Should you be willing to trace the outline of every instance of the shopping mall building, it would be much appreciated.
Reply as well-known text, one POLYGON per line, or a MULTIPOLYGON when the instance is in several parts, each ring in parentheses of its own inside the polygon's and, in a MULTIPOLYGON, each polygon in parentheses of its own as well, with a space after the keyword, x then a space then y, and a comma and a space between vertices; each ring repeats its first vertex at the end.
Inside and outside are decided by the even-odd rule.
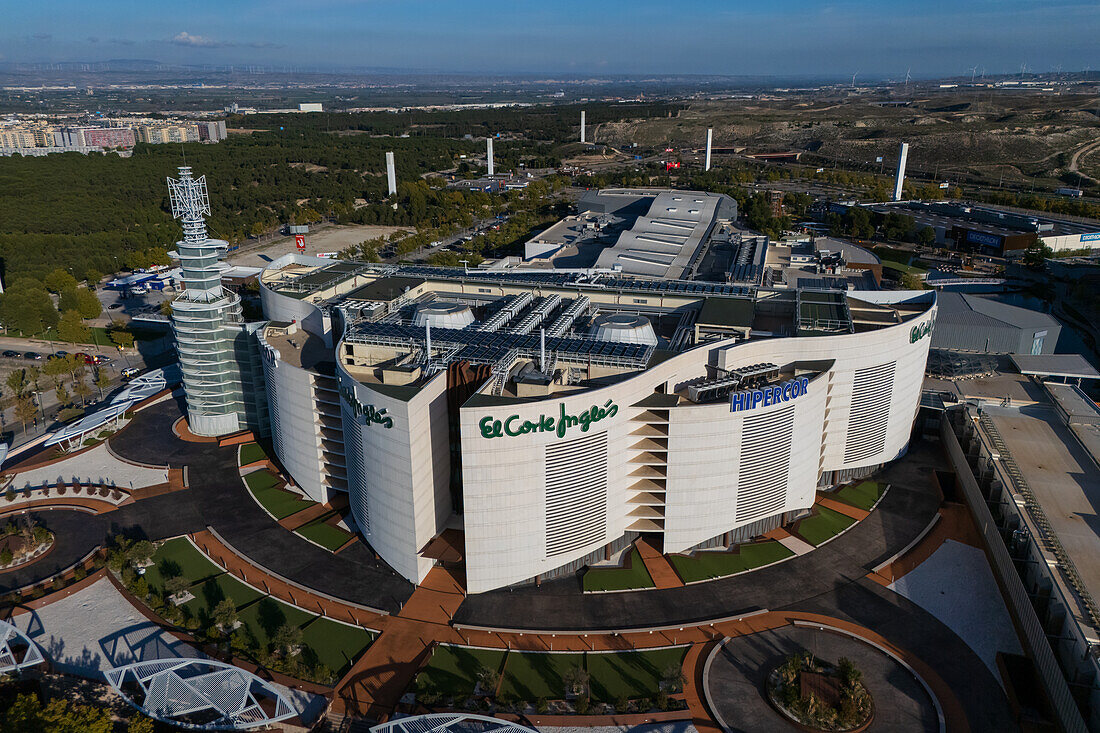
POLYGON ((385 267, 288 255, 272 263, 262 274, 261 293, 268 324, 257 333, 265 363, 269 430, 279 460, 301 489, 316 500, 346 490, 358 528, 378 554, 406 578, 419 582, 436 560, 440 536, 459 537, 470 593, 569 573, 626 545, 641 532, 659 537, 666 553, 730 543, 764 533, 812 506, 816 489, 867 474, 905 453, 916 414, 936 304, 933 292, 770 290, 697 282, 633 280, 618 277, 385 267))
MULTIPOLYGON (((401 575, 418 583, 438 560, 463 558, 470 594, 560 576, 613 555, 643 533, 667 553, 735 543, 769 531, 811 508, 816 490, 869 474, 905 453, 914 424, 936 308, 934 291, 850 290, 834 277, 793 287, 630 277, 620 270, 455 269, 380 265, 289 254, 273 261, 261 274, 260 289, 266 324, 250 328, 259 364, 239 366, 264 392, 239 422, 270 438, 279 461, 297 488, 316 501, 346 491, 356 525, 375 551, 401 575)), ((714 223, 697 242, 705 248, 714 223)))

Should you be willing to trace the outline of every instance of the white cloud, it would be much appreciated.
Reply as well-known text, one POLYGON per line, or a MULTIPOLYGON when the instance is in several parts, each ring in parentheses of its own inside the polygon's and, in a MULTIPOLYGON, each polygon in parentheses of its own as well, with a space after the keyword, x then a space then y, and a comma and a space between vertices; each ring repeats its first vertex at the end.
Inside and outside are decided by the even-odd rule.
POLYGON ((176 45, 196 47, 204 47, 208 48, 221 47, 227 44, 199 35, 194 35, 182 31, 171 39, 171 43, 176 45))

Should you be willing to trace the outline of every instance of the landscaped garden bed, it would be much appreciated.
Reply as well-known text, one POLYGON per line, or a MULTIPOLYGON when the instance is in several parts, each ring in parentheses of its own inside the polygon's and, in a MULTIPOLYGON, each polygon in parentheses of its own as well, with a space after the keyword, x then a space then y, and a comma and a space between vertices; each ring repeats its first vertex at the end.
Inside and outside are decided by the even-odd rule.
POLYGON ((130 591, 160 617, 188 631, 199 638, 219 643, 236 655, 297 678, 332 685, 374 639, 370 631, 334 621, 275 599, 240 581, 214 564, 186 538, 176 538, 154 545, 146 541, 130 542, 116 538, 107 563, 130 591))
POLYGON ((418 702, 432 709, 480 710, 494 712, 513 712, 522 714, 591 715, 677 710, 686 708, 684 701, 676 696, 682 691, 683 679, 681 671, 686 647, 631 651, 569 653, 490 650, 442 645, 434 648, 432 658, 416 679, 415 689, 418 702))
POLYGON ((244 480, 249 491, 258 503, 279 521, 304 509, 313 506, 314 502, 308 501, 295 494, 280 487, 281 480, 266 470, 259 470, 245 475, 244 480))
POLYGON ((9 569, 32 562, 42 557, 52 548, 54 541, 54 534, 28 517, 22 517, 18 520, 10 518, 0 529, 0 569, 9 569))
POLYGON ((782 665, 771 672, 766 685, 767 700, 782 716, 802 727, 810 730, 849 733, 862 730, 869 726, 874 716, 874 706, 870 695, 862 682, 862 674, 849 659, 843 658, 835 665, 816 658, 808 652, 799 652, 789 657, 782 665))
POLYGON ((632 548, 625 559, 623 567, 595 567, 587 569, 583 576, 582 584, 585 592, 612 591, 653 588, 654 584, 637 549, 632 548))
POLYGON ((243 466, 251 464, 268 458, 267 454, 263 448, 257 443, 247 443, 240 446, 239 453, 239 465, 243 466))
POLYGON ((819 505, 814 507, 814 514, 797 522, 794 527, 794 533, 810 544, 816 547, 844 531, 855 522, 853 518, 819 505))
POLYGON ((836 498, 848 504, 865 510, 870 511, 886 491, 887 485, 872 480, 864 480, 844 487, 835 492, 836 498))
POLYGON ((669 560, 680 577, 686 583, 690 583, 727 576, 774 563, 792 556, 793 552, 777 541, 768 540, 761 542, 742 544, 732 551, 705 550, 698 551, 693 555, 669 555, 669 560))
POLYGON ((352 539, 353 535, 332 523, 337 519, 337 513, 333 512, 325 516, 320 517, 294 530, 298 534, 332 552, 336 551, 352 539))

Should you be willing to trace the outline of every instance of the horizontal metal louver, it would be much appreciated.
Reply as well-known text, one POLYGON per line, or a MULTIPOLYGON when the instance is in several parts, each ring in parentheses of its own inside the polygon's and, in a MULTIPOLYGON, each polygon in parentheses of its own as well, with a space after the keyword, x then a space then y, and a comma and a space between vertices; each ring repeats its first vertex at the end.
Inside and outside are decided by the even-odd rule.
POLYGON ((736 520, 739 524, 771 516, 781 511, 785 504, 789 478, 789 470, 795 409, 793 405, 768 414, 746 418, 743 424, 740 451, 736 520))
POLYGON ((885 447, 896 362, 891 362, 854 371, 853 394, 845 446, 844 462, 850 463, 866 459, 881 453, 885 447))
POLYGON ((546 447, 546 556, 555 556, 581 548, 602 539, 606 532, 607 478, 607 435, 603 432, 546 447))

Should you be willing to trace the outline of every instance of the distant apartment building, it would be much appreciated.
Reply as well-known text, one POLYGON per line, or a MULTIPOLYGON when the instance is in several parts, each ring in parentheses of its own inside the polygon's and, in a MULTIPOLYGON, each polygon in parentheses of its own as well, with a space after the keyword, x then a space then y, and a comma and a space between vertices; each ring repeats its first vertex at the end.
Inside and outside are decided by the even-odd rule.
POLYGON ((0 128, 0 147, 5 148, 32 148, 36 146, 35 136, 32 130, 15 128, 13 129, 6 129, 0 128))
POLYGON ((226 126, 223 120, 207 121, 119 118, 105 118, 88 125, 59 125, 47 123, 41 120, 25 121, 14 120, 6 126, 0 126, 0 154, 41 155, 57 152, 88 152, 115 149, 129 149, 139 142, 151 144, 197 142, 218 142, 226 138, 226 126))

